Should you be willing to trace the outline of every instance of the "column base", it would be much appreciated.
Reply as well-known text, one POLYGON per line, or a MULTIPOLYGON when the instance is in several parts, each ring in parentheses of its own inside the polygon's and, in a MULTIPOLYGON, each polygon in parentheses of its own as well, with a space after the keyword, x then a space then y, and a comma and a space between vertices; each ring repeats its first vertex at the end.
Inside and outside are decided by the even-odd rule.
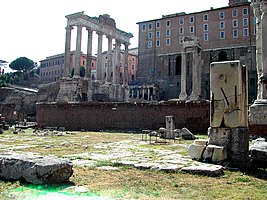
POLYGON ((251 134, 262 135, 267 135, 267 99, 257 99, 249 108, 249 129, 251 134))
POLYGON ((249 133, 248 128, 226 128, 214 127, 210 127, 208 130, 208 144, 221 146, 226 148, 227 156, 228 159, 232 165, 237 167, 244 168, 249 167, 250 163, 249 152, 249 133))
POLYGON ((189 99, 188 95, 185 93, 180 93, 179 98, 179 100, 181 100, 185 101, 189 99))
POLYGON ((201 100, 201 99, 200 95, 194 94, 196 93, 191 93, 191 95, 189 97, 190 100, 201 100))

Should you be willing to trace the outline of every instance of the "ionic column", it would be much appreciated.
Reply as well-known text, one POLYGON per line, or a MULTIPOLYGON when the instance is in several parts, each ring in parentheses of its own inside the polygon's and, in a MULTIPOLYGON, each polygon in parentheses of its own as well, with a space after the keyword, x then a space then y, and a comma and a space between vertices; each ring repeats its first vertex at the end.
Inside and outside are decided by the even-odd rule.
POLYGON ((139 99, 140 97, 140 87, 137 87, 137 97, 135 98, 139 99))
POLYGON ((191 95, 190 96, 190 100, 199 100, 200 95, 199 86, 201 86, 200 73, 199 67, 200 63, 200 61, 198 51, 198 47, 195 47, 193 53, 193 72, 192 76, 193 82, 191 95))
POLYGON ((111 82, 112 65, 112 39, 114 39, 110 36, 106 36, 108 39, 108 45, 107 60, 108 58, 107 65, 107 71, 106 78, 106 82, 111 82))
POLYGON ((120 49, 121 43, 120 41, 116 39, 115 50, 115 65, 113 69, 114 70, 113 73, 113 80, 114 84, 119 84, 119 80, 120 76, 119 78, 120 70, 120 49))
POLYGON ((181 66, 182 64, 181 73, 181 92, 179 96, 179 99, 184 100, 188 99, 187 98, 186 87, 186 53, 185 49, 183 49, 182 54, 182 61, 181 66))
POLYGON ((150 87, 148 85, 147 91, 148 95, 148 99, 147 99, 149 102, 150 98, 150 87))
POLYGON ((66 30, 65 47, 64 65, 64 75, 62 76, 66 77, 69 77, 70 75, 70 55, 71 39, 71 31, 73 28, 72 26, 68 26, 65 28, 66 30))
POLYGON ((79 77, 80 77, 80 69, 81 53, 81 48, 82 32, 82 25, 78 24, 80 25, 77 25, 77 31, 76 44, 75 61, 74 72, 74 76, 79 77))
POLYGON ((125 47, 124 58, 124 63, 123 78, 123 85, 126 86, 128 85, 128 56, 129 52, 128 54, 129 48, 128 50, 129 45, 128 43, 124 43, 125 47))
POLYGON ((262 30, 261 37, 261 43, 262 57, 261 55, 262 61, 262 71, 260 79, 261 79, 262 91, 261 98, 263 99, 267 99, 267 46, 266 48, 267 40, 267 5, 267 1, 261 1, 261 13, 262 11, 261 20, 261 32, 262 30))
POLYGON ((92 58, 92 32, 93 32, 90 28, 86 28, 88 32, 88 36, 87 49, 87 57, 86 72, 86 78, 91 78, 91 74, 92 58))
POLYGON ((101 32, 97 32, 98 36, 98 44, 97 59, 97 64, 96 68, 97 66, 96 74, 97 80, 103 80, 103 72, 102 68, 103 70, 102 61, 102 47, 103 37, 103 33, 101 32))

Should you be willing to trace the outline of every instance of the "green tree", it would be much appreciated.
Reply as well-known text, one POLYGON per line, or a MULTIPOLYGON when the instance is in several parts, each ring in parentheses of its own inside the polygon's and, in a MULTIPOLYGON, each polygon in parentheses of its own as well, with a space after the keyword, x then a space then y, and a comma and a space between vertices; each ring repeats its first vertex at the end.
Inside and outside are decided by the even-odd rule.
POLYGON ((14 70, 22 71, 24 72, 28 70, 30 70, 34 68, 36 64, 31 60, 25 57, 21 57, 19 58, 18 58, 10 63, 9 67, 14 70))

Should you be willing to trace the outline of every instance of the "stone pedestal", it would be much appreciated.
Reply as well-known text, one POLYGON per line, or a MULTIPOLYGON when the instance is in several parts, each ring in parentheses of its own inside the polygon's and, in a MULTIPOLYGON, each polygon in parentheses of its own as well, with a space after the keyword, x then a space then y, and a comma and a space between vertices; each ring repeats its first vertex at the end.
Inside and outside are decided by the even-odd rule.
POLYGON ((228 159, 234 166, 239 167, 245 167, 249 166, 249 132, 247 128, 216 128, 210 127, 208 130, 208 135, 209 139, 208 144, 211 144, 221 146, 226 148, 227 156, 228 159))
POLYGON ((174 120, 174 116, 167 116, 165 117, 166 123, 166 138, 169 139, 174 139, 174 135, 175 137, 174 133, 175 125, 174 120))
POLYGON ((88 99, 87 95, 88 91, 88 82, 80 77, 74 78, 65 77, 60 80, 60 86, 59 93, 58 93, 56 101, 59 102, 76 102, 87 101, 88 99))
POLYGON ((255 101, 251 107, 250 105, 249 112, 249 126, 250 134, 263 135, 267 135, 267 99, 261 99, 255 101))

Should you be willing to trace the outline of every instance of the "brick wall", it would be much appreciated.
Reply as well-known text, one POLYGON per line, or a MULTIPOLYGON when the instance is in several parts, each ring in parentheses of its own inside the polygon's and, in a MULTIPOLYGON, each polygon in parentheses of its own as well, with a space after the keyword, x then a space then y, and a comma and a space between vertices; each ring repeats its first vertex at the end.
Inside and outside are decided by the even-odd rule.
POLYGON ((109 129, 128 130, 136 130, 151 129, 155 130, 161 127, 165 127, 165 116, 170 115, 174 115, 176 128, 181 128, 186 127, 193 132, 206 132, 209 126, 209 103, 205 102, 197 103, 172 102, 155 105, 144 103, 64 103, 37 103, 37 122, 39 126, 44 127, 48 126, 59 127, 64 127, 68 130, 79 130, 84 129, 94 131, 109 129))

